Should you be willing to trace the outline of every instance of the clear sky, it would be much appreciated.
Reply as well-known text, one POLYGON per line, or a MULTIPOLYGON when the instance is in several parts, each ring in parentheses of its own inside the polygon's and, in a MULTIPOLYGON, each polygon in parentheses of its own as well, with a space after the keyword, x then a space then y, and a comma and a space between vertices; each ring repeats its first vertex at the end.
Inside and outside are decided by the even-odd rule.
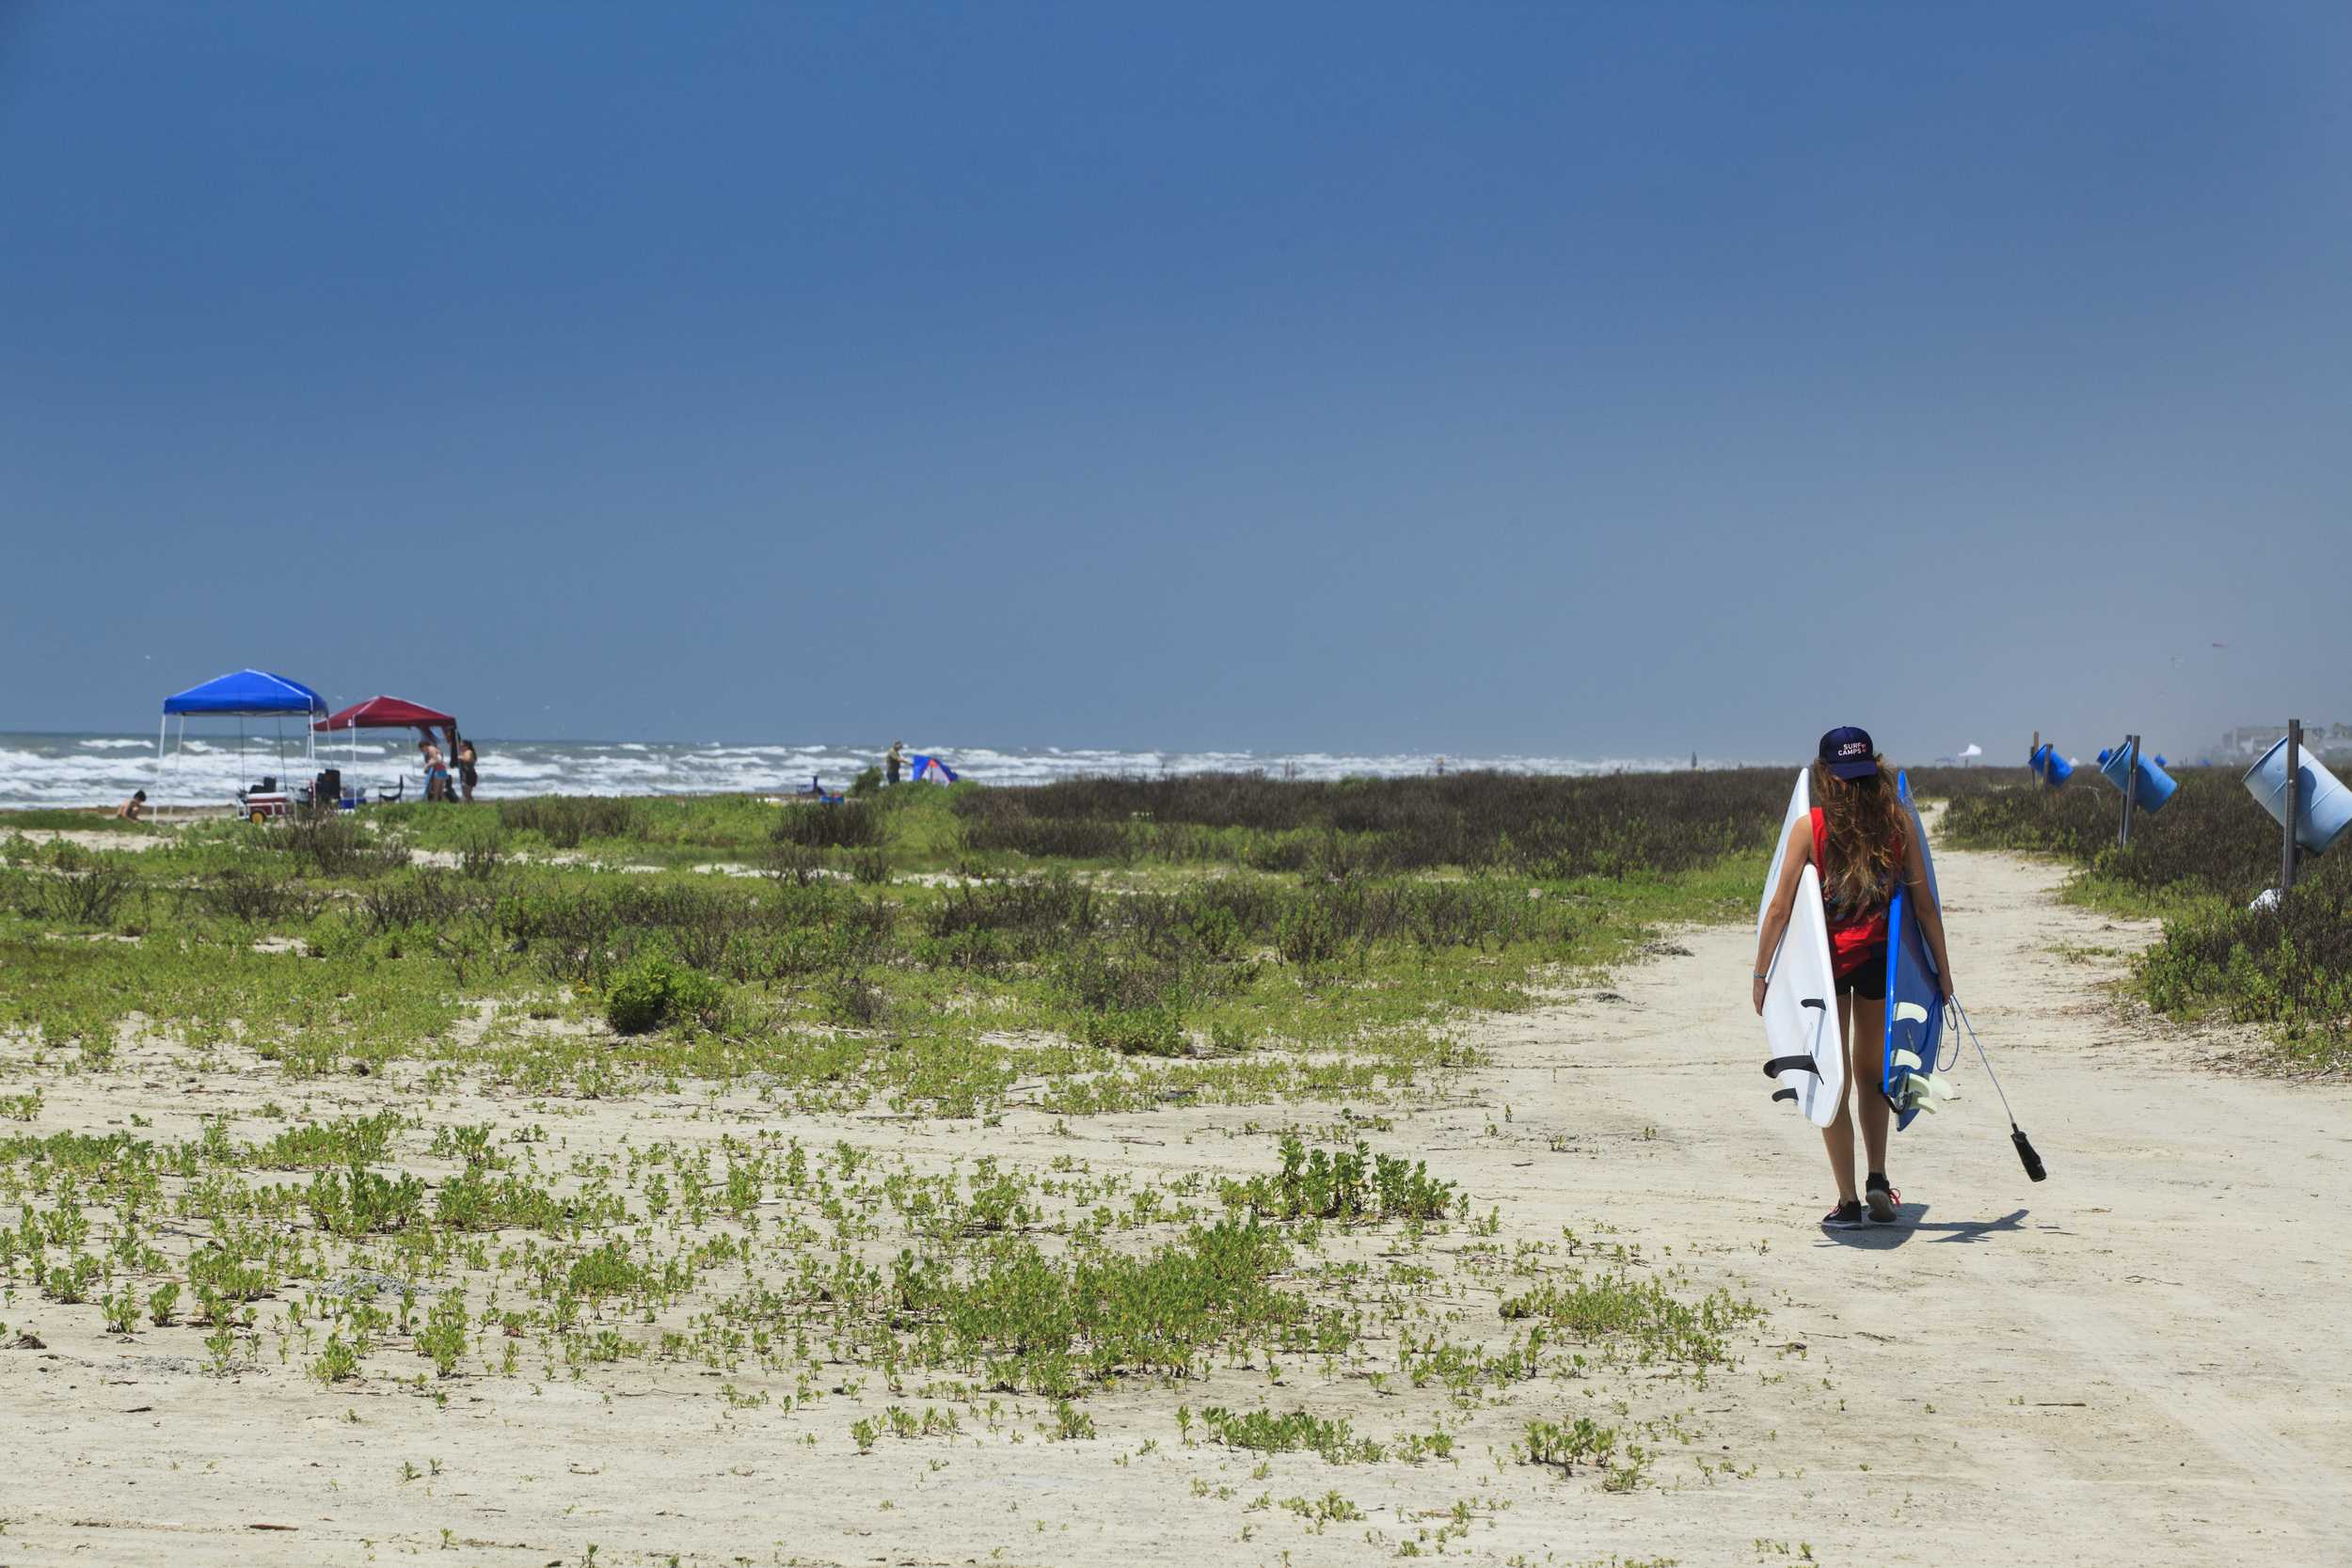
POLYGON ((342 701, 383 689, 452 708, 483 735, 697 740, 921 736, 973 743, 1796 756, 1827 723, 1856 721, 1911 757, 1978 740, 2006 757, 2038 726, 2084 752, 2131 728, 2179 753, 2236 721, 2352 717, 2352 7, 2326 5, 1134 5, 155 4, 0 0, 0 728, 140 729, 165 692, 246 663, 295 674, 342 701))

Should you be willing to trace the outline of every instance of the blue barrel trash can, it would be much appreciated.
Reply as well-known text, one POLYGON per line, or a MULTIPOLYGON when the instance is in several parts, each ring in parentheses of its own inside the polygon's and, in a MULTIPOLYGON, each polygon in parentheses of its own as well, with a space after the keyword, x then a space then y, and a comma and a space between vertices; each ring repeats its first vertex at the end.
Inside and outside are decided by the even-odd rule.
MULTIPOLYGON (((2352 823, 2352 793, 2307 750, 2299 753, 2296 840, 2305 850, 2325 852, 2352 823)), ((2283 736, 2242 778, 2246 786, 2275 820, 2284 826, 2285 756, 2286 739, 2283 736)))
MULTIPOLYGON (((2177 783, 2162 768, 2162 759, 2140 757, 2137 761, 2137 811, 2152 815, 2158 811, 2177 790, 2177 783)), ((2099 756, 2101 775, 2120 790, 2125 789, 2132 767, 2133 748, 2127 743, 2121 747, 2102 751, 2099 756)))

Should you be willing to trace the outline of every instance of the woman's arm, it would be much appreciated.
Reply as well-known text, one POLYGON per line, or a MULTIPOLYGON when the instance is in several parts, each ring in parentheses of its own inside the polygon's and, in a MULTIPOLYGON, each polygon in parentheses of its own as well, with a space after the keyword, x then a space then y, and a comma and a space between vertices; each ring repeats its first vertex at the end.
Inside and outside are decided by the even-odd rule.
POLYGON ((1802 818, 1793 824, 1782 848, 1779 879, 1760 930, 1753 981, 1753 999, 1757 1013, 1762 1012, 1767 986, 1765 978, 1788 925, 1804 866, 1811 860, 1811 832, 1809 820, 1802 818))
POLYGON ((1942 994, 1948 1000, 1954 993, 1954 979, 1947 947, 1945 928, 1939 906, 1929 885, 1924 847, 1909 815, 1905 816, 1904 882, 1938 970, 1942 994))

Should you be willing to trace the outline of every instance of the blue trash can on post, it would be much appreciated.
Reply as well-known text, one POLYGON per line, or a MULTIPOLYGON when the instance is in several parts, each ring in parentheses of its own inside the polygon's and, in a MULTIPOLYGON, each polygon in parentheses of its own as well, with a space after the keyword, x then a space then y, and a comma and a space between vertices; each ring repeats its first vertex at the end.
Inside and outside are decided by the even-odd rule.
MULTIPOLYGON (((2325 852, 2352 824, 2352 793, 2306 749, 2298 755, 2296 841, 2305 851, 2325 852)), ((2243 777, 2244 784, 2273 818, 2284 827, 2286 773, 2285 761, 2286 739, 2283 736, 2243 777)))
POLYGON ((2111 750, 2104 750, 2099 753, 2100 774, 2120 790, 2125 789, 2127 779, 2136 762, 2137 776, 2137 791, 2135 806, 2136 813, 2154 815, 2177 790, 2178 784, 2156 762, 2138 754, 2138 749, 2127 743, 2111 750))

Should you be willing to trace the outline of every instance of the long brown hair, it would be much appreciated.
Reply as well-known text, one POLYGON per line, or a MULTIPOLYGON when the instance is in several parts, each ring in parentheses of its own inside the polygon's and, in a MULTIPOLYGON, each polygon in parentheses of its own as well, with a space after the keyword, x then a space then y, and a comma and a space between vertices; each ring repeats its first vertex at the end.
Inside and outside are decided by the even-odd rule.
POLYGON ((1876 758, 1880 772, 1852 781, 1837 778, 1826 765, 1817 762, 1812 768, 1811 792, 1814 804, 1822 810, 1826 833, 1822 870, 1825 892, 1833 903, 1851 909, 1870 910, 1887 902, 1905 852, 1904 817, 1883 756, 1876 758))

